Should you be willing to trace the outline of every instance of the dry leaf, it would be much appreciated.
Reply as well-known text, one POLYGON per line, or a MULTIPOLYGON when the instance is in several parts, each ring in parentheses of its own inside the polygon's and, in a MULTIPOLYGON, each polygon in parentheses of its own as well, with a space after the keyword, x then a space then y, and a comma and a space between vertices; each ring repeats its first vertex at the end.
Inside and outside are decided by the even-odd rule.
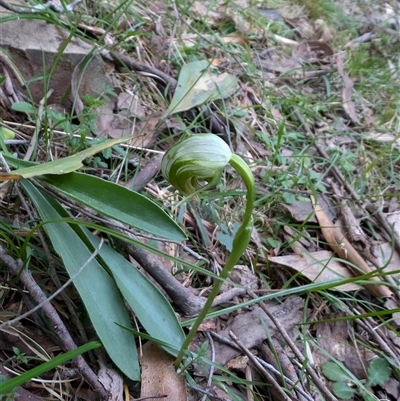
MULTIPOLYGON (((360 275, 373 272, 369 266, 344 236, 340 229, 333 224, 319 204, 315 202, 314 198, 310 196, 314 206, 315 213, 325 240, 335 253, 341 258, 349 262, 348 266, 355 275, 360 275)), ((377 297, 392 297, 393 293, 389 290, 379 278, 375 277, 370 277, 369 280, 375 281, 383 285, 365 285, 364 287, 372 294, 377 297)))
MULTIPOLYGON (((360 344, 351 344, 348 339, 351 335, 350 334, 351 329, 348 321, 342 320, 337 320, 332 322, 324 322, 317 325, 317 329, 316 336, 318 343, 322 350, 318 347, 313 347, 313 354, 316 365, 316 367, 320 367, 325 362, 330 361, 332 357, 341 362, 359 379, 366 379, 366 367, 369 363, 376 355, 360 344)), ((343 314, 333 314, 325 317, 328 319, 333 319, 343 317, 343 314)))
POLYGON ((296 56, 300 58, 302 61, 306 61, 312 63, 331 62, 331 57, 334 53, 330 45, 325 42, 321 41, 304 41, 297 46, 296 51, 296 56))
POLYGON ((387 143, 388 142, 392 142, 392 146, 400 147, 400 140, 398 135, 389 134, 389 133, 369 132, 370 133, 366 133, 363 135, 363 139, 372 140, 374 141, 387 143))
POLYGON ((296 30, 294 31, 303 39, 310 39, 315 36, 315 30, 313 25, 311 25, 307 18, 303 17, 297 17, 293 18, 285 18, 285 22, 292 28, 296 30))
POLYGON ((140 363, 142 368, 141 395, 142 398, 147 397, 146 400, 151 401, 159 401, 161 395, 163 401, 183 401, 187 400, 186 382, 184 378, 179 376, 175 370, 174 365, 174 358, 157 345, 151 342, 147 342, 143 347, 143 352, 140 358, 140 363))
MULTIPOLYGON (((287 267, 299 272, 313 282, 318 283, 325 283, 329 281, 340 279, 347 279, 353 277, 347 268, 336 259, 334 257, 333 253, 329 251, 318 251, 314 252, 305 252, 301 255, 296 254, 281 256, 269 257, 268 260, 279 265, 287 267)), ((360 290, 362 287, 357 284, 351 283, 344 284, 334 288, 335 290, 348 291, 353 291, 360 290)))
POLYGON ((129 135, 141 134, 136 131, 136 125, 145 115, 144 109, 140 102, 140 99, 135 95, 128 92, 123 92, 119 94, 117 99, 113 99, 97 109, 96 114, 97 118, 96 125, 98 132, 97 136, 103 136, 113 138, 118 138, 129 135))
POLYGON ((338 71, 343 80, 343 87, 342 94, 343 106, 346 112, 352 121, 357 124, 361 124, 356 112, 354 102, 351 100, 352 96, 352 91, 354 86, 353 82, 344 70, 344 61, 342 57, 337 57, 337 65, 338 71))
POLYGON ((204 2, 195 1, 192 5, 191 10, 191 14, 193 18, 198 19, 214 28, 218 27, 224 17, 222 13, 218 13, 212 10, 204 4, 204 2))

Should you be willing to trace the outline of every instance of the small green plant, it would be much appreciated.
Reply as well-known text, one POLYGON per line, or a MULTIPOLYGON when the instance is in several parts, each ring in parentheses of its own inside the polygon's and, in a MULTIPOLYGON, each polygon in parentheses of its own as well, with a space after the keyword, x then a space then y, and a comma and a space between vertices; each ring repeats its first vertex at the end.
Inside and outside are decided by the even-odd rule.
POLYGON ((246 186, 247 192, 247 200, 242 223, 236 232, 232 244, 232 250, 225 265, 220 274, 220 280, 216 281, 212 290, 203 308, 191 329, 182 346, 175 363, 176 368, 180 364, 184 353, 194 336, 199 326, 206 316, 222 284, 227 278, 235 265, 245 251, 249 243, 253 226, 253 219, 252 215, 255 196, 255 188, 254 177, 249 167, 239 156, 232 153, 228 145, 218 136, 211 134, 199 134, 185 139, 172 147, 164 156, 162 162, 162 171, 167 180, 183 194, 189 196, 193 196, 216 185, 220 179, 223 169, 230 164, 241 176, 246 186))
POLYGON ((13 349, 14 355, 15 353, 14 359, 19 362, 22 363, 26 364, 28 361, 28 360, 25 353, 23 353, 16 347, 11 348, 13 349))
POLYGON ((334 382, 332 389, 333 393, 338 397, 345 400, 352 399, 357 392, 363 397, 365 401, 377 400, 375 396, 368 392, 367 388, 379 385, 382 385, 388 381, 391 374, 391 370, 388 361, 383 358, 375 358, 370 364, 367 371, 367 379, 363 381, 356 380, 349 372, 344 370, 340 365, 334 362, 327 362, 322 365, 322 372, 328 379, 334 382))

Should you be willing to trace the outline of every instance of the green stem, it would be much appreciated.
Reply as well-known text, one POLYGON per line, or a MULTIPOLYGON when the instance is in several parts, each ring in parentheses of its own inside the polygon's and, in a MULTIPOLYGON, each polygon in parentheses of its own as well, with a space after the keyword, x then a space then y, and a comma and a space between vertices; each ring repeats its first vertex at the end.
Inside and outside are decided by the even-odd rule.
POLYGON ((252 213, 254 204, 255 192, 255 188, 254 177, 249 167, 239 156, 232 154, 231 158, 229 162, 241 176, 246 186, 247 191, 246 196, 246 207, 242 223, 234 237, 232 251, 229 256, 227 261, 212 289, 204 306, 189 332, 178 354, 175 364, 176 370, 180 365, 185 351, 195 335, 201 323, 202 323, 210 309, 215 298, 218 294, 222 284, 227 278, 238 261, 247 248, 250 241, 253 224, 253 220, 252 213))

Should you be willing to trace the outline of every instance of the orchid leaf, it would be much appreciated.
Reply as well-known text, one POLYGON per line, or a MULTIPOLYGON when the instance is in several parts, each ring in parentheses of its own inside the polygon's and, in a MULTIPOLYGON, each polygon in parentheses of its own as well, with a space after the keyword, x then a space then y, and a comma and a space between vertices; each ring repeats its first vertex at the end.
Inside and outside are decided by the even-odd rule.
POLYGON ((132 139, 132 136, 117 139, 107 140, 92 146, 71 156, 45 163, 29 167, 25 167, 14 170, 9 174, 2 174, 0 181, 6 181, 4 180, 14 179, 18 176, 21 178, 28 178, 48 174, 64 174, 75 171, 83 166, 83 160, 91 156, 108 148, 132 139))
POLYGON ((71 198, 90 207, 104 215, 121 222, 160 237, 166 238, 173 241, 181 241, 187 238, 181 228, 168 216, 166 212, 154 202, 142 195, 127 188, 109 181, 104 180, 97 177, 75 172, 63 175, 47 175, 40 178, 40 179, 71 198))
MULTIPOLYGON (((75 278, 73 282, 85 306, 96 332, 110 357, 122 372, 131 379, 136 381, 140 380, 140 371, 134 337, 125 330, 120 329, 117 324, 131 327, 130 318, 119 290, 114 280, 95 258, 75 278)), ((42 221, 47 223, 44 227, 54 249, 60 256, 69 275, 73 276, 88 260, 93 252, 86 245, 75 231, 68 223, 60 221, 52 223, 50 222, 68 216, 68 214, 56 200, 38 189, 29 180, 22 180, 21 185, 33 202, 42 221)))

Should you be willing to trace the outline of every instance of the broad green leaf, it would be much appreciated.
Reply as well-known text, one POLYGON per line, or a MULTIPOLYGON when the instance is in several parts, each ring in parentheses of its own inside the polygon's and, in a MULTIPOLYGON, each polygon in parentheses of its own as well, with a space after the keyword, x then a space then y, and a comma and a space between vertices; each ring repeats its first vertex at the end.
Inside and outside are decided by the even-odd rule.
POLYGON ((355 390, 348 386, 347 383, 341 381, 333 384, 332 389, 333 393, 339 398, 343 400, 348 400, 353 399, 354 393, 355 395, 355 390))
POLYGON ((35 112, 35 110, 31 104, 27 102, 15 102, 17 103, 13 103, 11 107, 12 109, 18 112, 24 112, 28 114, 34 114, 35 112))
POLYGON ((140 194, 117 184, 89 175, 75 172, 64 175, 51 175, 40 177, 41 179, 69 197, 92 208, 104 215, 134 227, 145 231, 160 237, 167 238, 178 242, 187 238, 181 229, 157 204, 140 194))
POLYGON ((383 358, 374 358, 371 362, 368 368, 367 375, 368 380, 367 381, 368 386, 374 386, 379 385, 381 386, 386 383, 389 379, 391 374, 391 370, 389 364, 387 360, 383 358))
POLYGON ((238 79, 235 77, 226 73, 218 75, 213 72, 213 67, 207 60, 191 62, 183 66, 180 72, 176 89, 170 105, 165 115, 169 115, 180 112, 185 111, 208 102, 226 98, 234 94, 238 88, 238 79))
MULTIPOLYGON (((117 285, 125 299, 149 335, 171 346, 163 348, 175 357, 183 343, 185 336, 181 326, 176 317, 175 313, 170 304, 164 296, 142 273, 111 247, 105 245, 99 250, 99 255, 110 270, 115 280, 117 285)), ((85 232, 94 247, 98 247, 99 239, 85 229, 85 232)))
MULTIPOLYGON (((104 263, 104 265, 112 274, 120 291, 144 327, 150 335, 170 345, 170 347, 165 349, 171 353, 171 349, 179 350, 184 340, 184 333, 181 326, 176 317, 175 313, 170 304, 159 290, 138 270, 121 255, 111 247, 104 244, 99 252, 99 256, 104 263)), ((73 229, 78 236, 82 240, 88 245, 90 249, 95 249, 99 244, 100 240, 88 230, 78 225, 74 225, 73 229)), ((57 211, 60 217, 70 217, 68 213, 63 209, 61 209, 61 205, 57 205, 57 211)))
POLYGON ((345 381, 349 379, 349 377, 337 363, 333 362, 326 362, 322 364, 322 373, 323 373, 325 377, 332 381, 345 381))
MULTIPOLYGON (((130 319, 120 292, 113 279, 103 268, 95 258, 85 268, 74 280, 74 284, 78 291, 85 306, 92 323, 99 337, 110 357, 123 373, 132 380, 140 381, 140 371, 134 337, 119 327, 115 323, 131 327, 130 319)), ((69 275, 74 275, 87 261, 92 253, 71 226, 64 222, 56 222, 43 225, 45 230, 55 250, 60 256, 69 275)), ((32 200, 43 222, 59 219, 67 214, 60 204, 54 199, 38 190, 32 183, 26 180, 22 180, 21 185, 32 200), (63 210, 62 214, 58 213, 58 209, 63 210)))
MULTIPOLYGON (((30 167, 22 168, 12 171, 9 175, 19 175, 24 178, 26 178, 48 174, 65 174, 77 170, 83 166, 82 161, 87 158, 103 150, 131 139, 133 138, 131 137, 124 137, 117 139, 108 140, 92 146, 71 156, 46 163, 41 164, 30 167)), ((2 176, 7 180, 7 174, 2 176)))
POLYGON ((15 133, 11 130, 5 127, 0 127, 0 135, 3 140, 14 139, 15 137, 15 133))
POLYGON ((17 387, 22 385, 26 383, 32 379, 37 377, 45 373, 50 370, 62 365, 76 357, 90 350, 101 347, 103 345, 97 341, 93 341, 79 347, 75 349, 59 355, 50 360, 15 377, 0 384, 0 394, 4 394, 13 391, 17 387))

